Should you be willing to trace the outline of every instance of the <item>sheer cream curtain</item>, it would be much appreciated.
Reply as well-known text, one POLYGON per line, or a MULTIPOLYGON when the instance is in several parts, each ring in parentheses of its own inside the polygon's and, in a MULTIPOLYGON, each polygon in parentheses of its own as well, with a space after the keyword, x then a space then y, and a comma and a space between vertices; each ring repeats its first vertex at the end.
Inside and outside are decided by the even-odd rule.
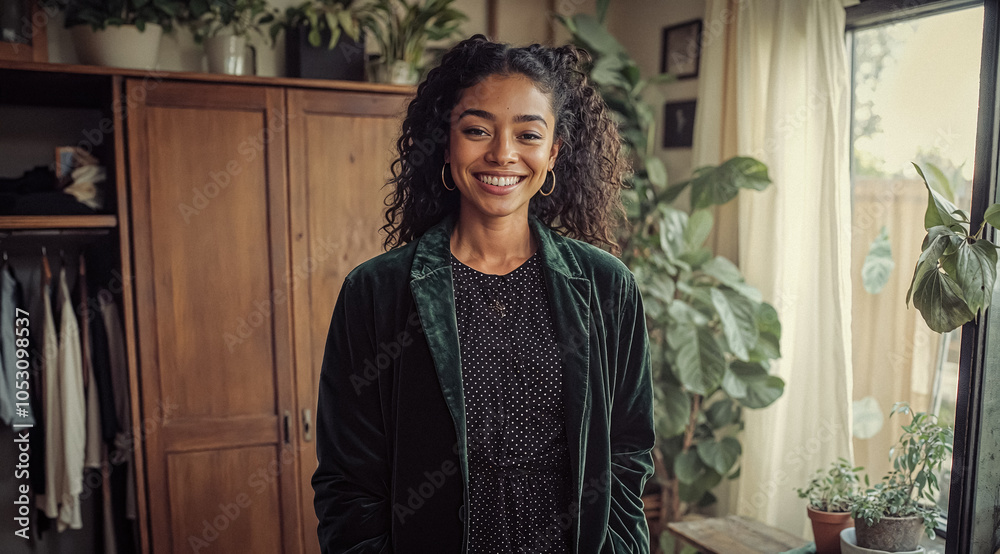
POLYGON ((716 164, 733 155, 752 155, 767 164, 774 184, 765 191, 740 194, 737 204, 723 207, 716 218, 737 223, 714 238, 721 254, 734 242, 738 245, 738 263, 747 278, 778 311, 783 328, 782 358, 771 370, 786 381, 785 394, 768 409, 744 412, 746 423, 740 479, 724 498, 729 512, 748 516, 807 538, 811 533, 803 502, 793 490, 805 484, 813 472, 839 457, 851 458, 851 278, 850 274, 851 216, 848 166, 850 83, 844 37, 844 2, 837 0, 708 0, 695 131, 694 166, 716 164))

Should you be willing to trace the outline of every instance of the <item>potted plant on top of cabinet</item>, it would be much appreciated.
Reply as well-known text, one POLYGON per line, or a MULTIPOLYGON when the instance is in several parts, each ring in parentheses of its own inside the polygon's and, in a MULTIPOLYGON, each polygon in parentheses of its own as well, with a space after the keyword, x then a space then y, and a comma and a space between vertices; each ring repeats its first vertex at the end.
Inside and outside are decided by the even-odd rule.
POLYGON ((453 0, 415 0, 411 3, 406 0, 376 0, 366 7, 362 18, 363 26, 378 42, 381 58, 375 69, 379 81, 397 84, 417 84, 426 61, 424 57, 427 40, 442 40, 454 37, 458 34, 460 23, 468 18, 462 12, 452 7, 453 0))
POLYGON ((196 42, 205 46, 210 72, 237 75, 246 74, 248 65, 253 69, 248 72, 256 75, 256 52, 252 46, 248 44, 250 33, 256 33, 265 38, 269 36, 262 31, 261 26, 272 22, 275 18, 274 13, 270 12, 266 0, 191 0, 189 4, 189 16, 188 25, 192 31, 196 42), (246 54, 249 50, 253 58, 253 64, 246 64, 246 54))
MULTIPOLYGON (((941 425, 934 415, 922 412, 913 412, 907 403, 896 403, 890 413, 890 418, 896 414, 910 415, 910 422, 902 427, 903 433, 890 452, 893 470, 878 483, 864 491, 857 493, 850 499, 851 515, 855 518, 856 546, 888 552, 918 552, 921 533, 925 531, 929 538, 934 536, 939 512, 936 502, 939 488, 937 474, 952 451, 953 431, 950 427, 941 425)), ((845 551, 852 552, 849 547, 854 546, 846 535, 852 530, 847 528, 842 534, 845 551)), ((867 475, 864 482, 869 485, 867 475)))
POLYGON ((65 27, 71 30, 72 39, 80 62, 86 64, 143 69, 154 69, 157 60, 160 38, 163 32, 172 30, 173 22, 184 15, 184 3, 174 0, 115 0, 109 1, 87 0, 57 0, 57 4, 65 13, 65 27))
POLYGON ((354 4, 353 0, 308 0, 300 4, 286 8, 285 12, 274 19, 269 32, 273 41, 284 30, 286 37, 286 74, 291 77, 333 79, 363 81, 365 70, 365 45, 360 18, 362 12, 354 4))
POLYGON ((850 509, 850 499, 858 493, 859 479, 857 472, 864 468, 854 467, 845 459, 841 458, 831 464, 827 472, 819 469, 807 487, 797 489, 799 496, 808 500, 807 512, 812 524, 817 554, 840 554, 840 532, 853 525, 850 509))

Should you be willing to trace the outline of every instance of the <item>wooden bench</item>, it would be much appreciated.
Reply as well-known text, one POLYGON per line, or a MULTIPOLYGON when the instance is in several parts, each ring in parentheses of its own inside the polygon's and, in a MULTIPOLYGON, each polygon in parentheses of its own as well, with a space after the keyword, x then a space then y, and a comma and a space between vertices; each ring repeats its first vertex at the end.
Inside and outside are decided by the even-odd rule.
POLYGON ((743 516, 729 516, 722 518, 709 518, 697 520, 668 523, 667 528, 675 537, 707 554, 774 554, 806 546, 809 541, 743 516))

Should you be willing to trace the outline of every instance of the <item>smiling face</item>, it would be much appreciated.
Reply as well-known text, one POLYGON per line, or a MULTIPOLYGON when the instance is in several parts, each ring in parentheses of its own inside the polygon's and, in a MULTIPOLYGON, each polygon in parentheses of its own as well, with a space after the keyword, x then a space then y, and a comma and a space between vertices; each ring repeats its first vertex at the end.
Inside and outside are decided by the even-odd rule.
POLYGON ((508 76, 492 75, 463 92, 452 112, 449 146, 445 154, 445 162, 450 164, 451 175, 461 195, 462 218, 491 219, 512 216, 527 219, 529 201, 541 188, 549 171, 554 167, 559 145, 555 139, 555 120, 549 96, 539 90, 528 77, 516 74, 508 76))

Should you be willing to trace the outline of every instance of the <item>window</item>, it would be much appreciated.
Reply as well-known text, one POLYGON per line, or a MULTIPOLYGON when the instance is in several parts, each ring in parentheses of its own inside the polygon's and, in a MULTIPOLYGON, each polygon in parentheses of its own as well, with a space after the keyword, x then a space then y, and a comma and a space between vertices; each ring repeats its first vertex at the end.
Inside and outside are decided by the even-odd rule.
MULTIPOLYGON (((858 28, 848 33, 853 75, 852 172, 853 363, 854 367, 855 460, 875 481, 890 470, 887 452, 899 435, 899 422, 883 419, 895 402, 908 401, 915 410, 936 412, 944 423, 955 421, 961 331, 942 336, 929 330, 915 308, 905 306, 904 300, 924 236, 923 219, 928 195, 911 162, 919 164, 930 182, 968 213, 972 207, 972 184, 976 147, 984 9, 979 6, 858 28)), ((942 475, 939 505, 948 512, 949 474, 942 475)))

